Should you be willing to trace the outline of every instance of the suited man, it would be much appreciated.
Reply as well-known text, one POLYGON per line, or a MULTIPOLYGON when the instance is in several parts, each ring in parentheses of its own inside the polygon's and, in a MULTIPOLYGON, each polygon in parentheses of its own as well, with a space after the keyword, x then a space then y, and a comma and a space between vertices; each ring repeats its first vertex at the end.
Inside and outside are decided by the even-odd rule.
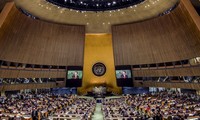
POLYGON ((32 112, 32 119, 34 120, 38 120, 38 111, 34 108, 32 112))
POLYGON ((78 73, 79 72, 75 71, 72 76, 72 79, 79 79, 78 73))
POLYGON ((121 78, 125 79, 129 77, 128 76, 126 72, 127 71, 122 71, 121 74, 121 78))

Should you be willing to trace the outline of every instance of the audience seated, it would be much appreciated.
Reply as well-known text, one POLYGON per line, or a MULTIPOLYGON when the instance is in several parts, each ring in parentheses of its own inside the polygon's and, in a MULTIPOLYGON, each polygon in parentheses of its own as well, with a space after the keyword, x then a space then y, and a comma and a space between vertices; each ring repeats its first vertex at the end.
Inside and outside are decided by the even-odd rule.
POLYGON ((104 99, 103 104, 102 110, 104 111, 104 118, 105 120, 114 119, 131 120, 133 120, 137 118, 138 116, 138 118, 145 117, 144 114, 143 114, 135 109, 135 107, 133 107, 127 104, 126 101, 127 98, 126 97, 122 97, 120 98, 104 99))
POLYGON ((67 118, 65 117, 69 118, 72 117, 77 119, 80 120, 90 120, 93 112, 94 112, 95 107, 96 103, 95 99, 81 98, 76 98, 73 103, 66 105, 68 106, 61 108, 63 109, 58 109, 54 112, 52 116, 48 117, 52 119, 53 118, 67 118))
POLYGON ((18 120, 25 119, 40 120, 49 118, 50 119, 62 117, 67 117, 66 115, 70 116, 67 118, 74 117, 79 117, 80 119, 85 118, 91 117, 91 115, 94 109, 95 105, 95 100, 93 99, 89 99, 79 98, 75 95, 65 95, 61 96, 59 95, 55 95, 48 93, 33 94, 29 93, 30 94, 21 94, 13 95, 6 97, 1 97, 0 102, 0 119, 11 119, 15 120, 20 119, 18 120))
POLYGON ((200 118, 200 97, 192 94, 187 94, 171 92, 172 93, 166 92, 161 92, 159 93, 143 95, 137 95, 131 96, 133 95, 127 95, 120 98, 114 99, 105 99, 103 103, 103 107, 104 115, 105 119, 116 118, 116 119, 133 120, 133 119, 138 120, 144 120, 148 119, 157 120, 185 120, 194 119, 199 120, 200 118))
MULTIPOLYGON (((105 120, 200 120, 200 96, 192 94, 173 92, 168 92, 164 92, 154 93, 151 94, 125 95, 113 98, 102 98, 102 109, 105 120)), ((0 120, 69 120, 73 119, 82 120, 91 120, 93 114, 95 109, 96 104, 96 100, 92 98, 79 97, 75 95, 57 95, 50 93, 38 93, 36 94, 30 93, 26 94, 17 94, 9 96, 4 97, 0 97, 0 120)))

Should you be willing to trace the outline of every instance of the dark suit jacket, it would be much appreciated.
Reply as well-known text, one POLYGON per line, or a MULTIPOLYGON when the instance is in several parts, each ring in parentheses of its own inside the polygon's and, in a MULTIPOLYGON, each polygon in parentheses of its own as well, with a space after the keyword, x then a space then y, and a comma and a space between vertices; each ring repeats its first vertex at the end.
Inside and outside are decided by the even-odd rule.
POLYGON ((38 112, 39 111, 35 110, 33 111, 32 112, 32 118, 37 118, 38 116, 38 112))

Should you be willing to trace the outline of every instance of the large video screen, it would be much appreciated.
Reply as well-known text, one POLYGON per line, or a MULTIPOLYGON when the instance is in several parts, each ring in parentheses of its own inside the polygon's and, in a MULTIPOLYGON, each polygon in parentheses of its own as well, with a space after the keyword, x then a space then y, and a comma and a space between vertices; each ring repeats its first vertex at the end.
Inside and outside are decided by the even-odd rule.
POLYGON ((68 70, 66 74, 66 87, 81 87, 82 85, 83 70, 84 69, 80 66, 68 66, 67 68, 68 70))
POLYGON ((82 71, 78 70, 68 70, 67 75, 67 79, 82 79, 82 71))
POLYGON ((133 86, 133 82, 132 75, 131 66, 127 65, 123 66, 116 66, 116 70, 115 73, 116 71, 116 75, 117 85, 120 87, 132 87, 133 86))
POLYGON ((131 70, 116 70, 116 75, 117 79, 123 79, 132 78, 131 75, 131 70))

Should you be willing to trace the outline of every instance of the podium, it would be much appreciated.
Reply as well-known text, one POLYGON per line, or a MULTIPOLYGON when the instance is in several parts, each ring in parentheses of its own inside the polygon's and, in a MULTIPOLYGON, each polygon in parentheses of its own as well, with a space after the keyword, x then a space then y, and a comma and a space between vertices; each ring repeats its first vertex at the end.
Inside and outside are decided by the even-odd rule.
POLYGON ((101 86, 97 86, 99 87, 95 86, 92 90, 93 91, 87 92, 87 95, 85 96, 88 96, 96 98, 105 98, 107 96, 115 96, 112 92, 108 92, 106 88, 107 87, 101 86))
POLYGON ((106 93, 106 87, 102 86, 97 86, 99 87, 96 86, 94 87, 92 92, 93 92, 95 98, 103 98, 106 93))

